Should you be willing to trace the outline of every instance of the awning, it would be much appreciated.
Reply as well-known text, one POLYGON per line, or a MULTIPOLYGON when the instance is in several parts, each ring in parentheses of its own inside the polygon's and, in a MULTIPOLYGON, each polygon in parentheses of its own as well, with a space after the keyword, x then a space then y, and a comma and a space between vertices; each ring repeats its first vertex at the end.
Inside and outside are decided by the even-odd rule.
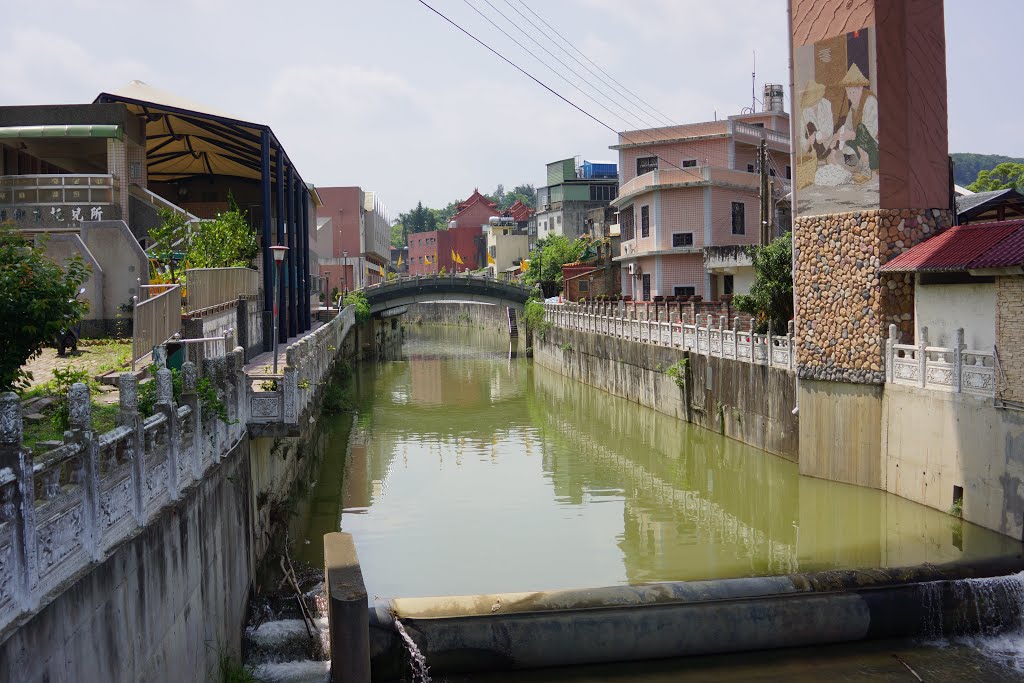
MULTIPOLYGON (((138 81, 133 81, 127 87, 101 93, 96 102, 119 102, 125 104, 131 113, 145 117, 148 177, 155 181, 168 181, 195 176, 222 175, 259 180, 261 176, 261 134, 269 126, 242 120, 234 116, 188 100, 138 81)), ((272 170, 277 166, 276 149, 271 146, 272 170)))
POLYGON ((49 138, 113 138, 122 139, 123 131, 121 125, 111 124, 79 124, 75 125, 33 125, 0 127, 0 139, 49 138))

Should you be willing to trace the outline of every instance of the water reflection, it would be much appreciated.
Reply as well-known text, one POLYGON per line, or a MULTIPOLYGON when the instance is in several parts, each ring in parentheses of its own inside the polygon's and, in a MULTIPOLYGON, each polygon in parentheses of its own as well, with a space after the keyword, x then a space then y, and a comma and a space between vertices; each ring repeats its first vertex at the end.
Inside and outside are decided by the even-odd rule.
MULTIPOLYGON (((798 476, 797 465, 563 378, 509 353, 508 337, 479 330, 434 328, 411 330, 402 360, 360 370, 362 409, 351 432, 340 494, 344 508, 339 525, 355 535, 370 592, 382 596, 427 595, 530 590, 771 574, 838 568, 904 565, 1016 553, 1019 547, 1009 539, 882 492, 798 476)), ((321 480, 338 481, 336 473, 321 473, 321 480)))

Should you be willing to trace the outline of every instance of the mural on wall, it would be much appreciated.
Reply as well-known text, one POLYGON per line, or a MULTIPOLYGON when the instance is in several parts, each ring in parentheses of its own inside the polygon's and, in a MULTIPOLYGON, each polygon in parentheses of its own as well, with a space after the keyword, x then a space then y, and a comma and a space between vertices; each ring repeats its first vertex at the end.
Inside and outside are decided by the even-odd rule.
POLYGON ((799 101, 795 143, 797 160, 796 178, 797 192, 797 211, 799 215, 842 213, 879 208, 879 106, 876 94, 877 72, 874 29, 870 27, 797 48, 794 53, 795 73, 799 101))

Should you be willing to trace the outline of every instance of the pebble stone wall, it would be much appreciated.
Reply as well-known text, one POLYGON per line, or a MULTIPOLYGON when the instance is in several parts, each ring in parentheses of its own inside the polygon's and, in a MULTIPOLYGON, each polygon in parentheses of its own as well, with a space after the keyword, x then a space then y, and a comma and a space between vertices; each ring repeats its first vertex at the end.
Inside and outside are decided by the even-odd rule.
POLYGON ((882 273, 879 269, 891 259, 951 224, 951 212, 939 209, 881 209, 854 213, 799 217, 795 221, 794 244, 797 362, 799 378, 869 384, 884 384, 883 358, 888 325, 893 322, 900 328, 904 341, 913 340, 913 278, 912 274, 882 273))
POLYGON ((997 277, 997 346, 999 362, 999 370, 996 374, 997 384, 997 396, 1002 400, 1024 403, 1024 349, 1019 342, 1024 336, 1024 277, 1019 276, 997 277))

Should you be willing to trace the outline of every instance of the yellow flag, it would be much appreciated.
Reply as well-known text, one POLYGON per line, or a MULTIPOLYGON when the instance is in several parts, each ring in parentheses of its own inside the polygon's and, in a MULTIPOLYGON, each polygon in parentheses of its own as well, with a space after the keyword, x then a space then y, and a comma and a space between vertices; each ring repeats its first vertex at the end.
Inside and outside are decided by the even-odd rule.
POLYGON ((425 261, 426 266, 427 265, 431 265, 432 263, 428 254, 424 257, 425 261))
POLYGON ((400 269, 403 263, 403 256, 401 253, 397 262, 396 268, 400 269))
POLYGON ((457 255, 452 248, 451 253, 451 259, 452 261, 457 263, 458 262, 457 255))
POLYGON ((495 259, 488 252, 487 257, 487 263, 490 264, 495 264, 495 259))
POLYGON ((526 259, 522 259, 520 263, 520 271, 524 273, 527 272, 529 265, 530 261, 526 259))

